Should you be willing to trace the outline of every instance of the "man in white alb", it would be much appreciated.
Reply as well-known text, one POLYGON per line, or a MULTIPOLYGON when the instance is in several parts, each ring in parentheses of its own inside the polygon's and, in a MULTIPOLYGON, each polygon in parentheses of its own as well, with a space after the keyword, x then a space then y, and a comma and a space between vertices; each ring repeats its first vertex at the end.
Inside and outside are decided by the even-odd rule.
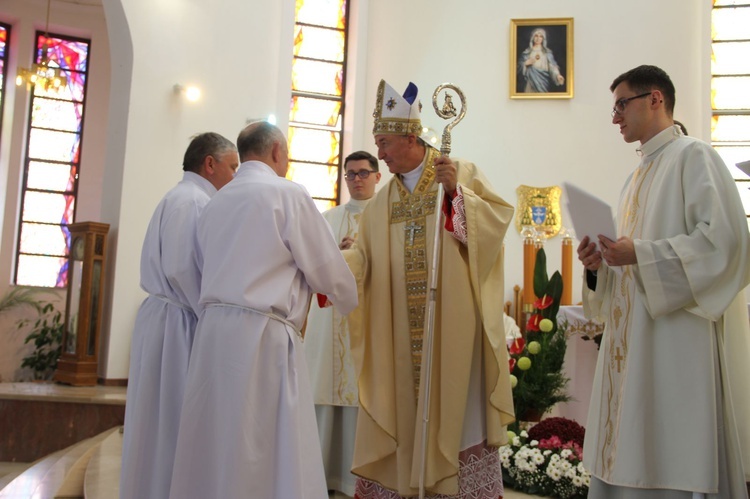
POLYGON ((646 499, 747 498, 742 456, 748 456, 749 345, 748 316, 743 290, 750 280, 747 257, 750 246, 747 223, 735 183, 718 154, 705 142, 683 135, 673 121, 676 89, 666 72, 654 66, 639 66, 617 77, 610 87, 614 101, 612 116, 626 143, 639 142, 640 163, 622 189, 617 219, 617 241, 598 235, 599 246, 584 237, 577 251, 585 267, 584 308, 586 315, 606 323, 597 365, 584 446, 584 465, 593 473, 589 497, 646 499))
POLYGON ((251 123, 238 135, 237 146, 242 162, 231 184, 216 195, 206 207, 198 225, 198 241, 203 267, 200 303, 201 311, 191 358, 181 418, 170 498, 189 499, 256 497, 266 499, 325 499, 327 492, 308 374, 299 332, 306 318, 312 292, 324 293, 342 315, 350 312, 357 305, 356 284, 328 227, 305 188, 284 178, 288 167, 287 141, 277 127, 266 122, 251 123))
MULTIPOLYGON (((349 344, 349 330, 347 318, 330 307, 321 308, 314 298, 306 325, 305 352, 309 368, 328 489, 340 491, 353 497, 356 477, 350 473, 357 415, 357 381, 349 344)), ((344 176, 351 199, 345 204, 326 211, 323 215, 334 231, 334 236, 342 250, 350 247, 357 237, 359 220, 381 177, 377 158, 365 151, 357 151, 346 157, 344 165, 344 176)))
POLYGON ((232 142, 218 134, 209 132, 194 136, 185 153, 183 164, 183 179, 165 195, 155 210, 147 230, 141 257, 141 287, 149 294, 139 309, 132 338, 119 497, 123 499, 168 498, 177 437, 177 429, 193 337, 196 326, 201 273, 196 254, 196 230, 198 216, 213 195, 231 180, 239 164, 237 150, 232 142))

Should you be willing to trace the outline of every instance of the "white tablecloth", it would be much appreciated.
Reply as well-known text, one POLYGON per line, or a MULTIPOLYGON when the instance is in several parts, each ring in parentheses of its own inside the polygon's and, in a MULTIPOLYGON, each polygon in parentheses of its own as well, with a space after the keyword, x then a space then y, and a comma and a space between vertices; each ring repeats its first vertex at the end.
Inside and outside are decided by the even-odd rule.
POLYGON ((587 320, 583 314, 582 306, 561 306, 557 315, 558 323, 567 321, 568 325, 567 333, 568 337, 565 359, 563 370, 570 379, 567 392, 574 398, 570 402, 559 404, 552 410, 552 415, 565 417, 585 426, 587 417, 598 353, 597 346, 593 340, 586 341, 581 338, 582 334, 592 337, 597 333, 602 333, 604 326, 600 323, 587 320))

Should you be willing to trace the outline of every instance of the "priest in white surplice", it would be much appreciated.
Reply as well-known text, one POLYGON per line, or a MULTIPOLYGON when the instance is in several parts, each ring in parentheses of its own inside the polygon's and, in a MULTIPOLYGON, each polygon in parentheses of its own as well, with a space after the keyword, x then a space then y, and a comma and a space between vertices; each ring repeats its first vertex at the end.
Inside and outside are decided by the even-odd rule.
POLYGON ((313 290, 326 295, 341 314, 347 314, 357 305, 356 284, 328 227, 305 188, 283 178, 288 168, 288 152, 285 138, 279 129, 265 121, 248 125, 238 136, 237 146, 242 162, 233 181, 218 193, 206 207, 198 225, 198 241, 203 267, 199 320, 192 352, 181 418, 170 498, 174 499, 205 498, 326 499, 327 493, 307 368, 299 332, 305 320, 313 290))
POLYGON ((125 499, 163 498, 168 496, 176 443, 180 409, 187 375, 188 361, 196 326, 201 274, 196 255, 196 229, 198 216, 213 195, 231 179, 239 164, 237 150, 232 142, 216 133, 203 133, 193 138, 184 155, 182 181, 166 194, 157 207, 148 227, 141 254, 141 288, 149 294, 139 309, 132 338, 120 485, 120 498, 125 499))
POLYGON ((676 91, 667 73, 653 66, 641 66, 619 76, 611 85, 614 100, 613 121, 627 143, 639 141, 640 162, 622 191, 618 213, 617 241, 598 236, 601 251, 586 237, 577 250, 586 270, 583 305, 588 316, 606 322, 593 388, 584 449, 584 463, 593 475, 589 498, 747 498, 743 457, 748 455, 748 370, 749 352, 748 316, 743 290, 750 280, 747 257, 750 246, 746 217, 734 181, 718 154, 706 143, 684 136, 672 120, 676 91))
MULTIPOLYGON (((321 308, 317 300, 313 299, 306 328, 305 351, 309 369, 328 489, 340 491, 350 496, 354 495, 356 477, 350 473, 353 452, 357 415, 357 379, 351 357, 348 320, 331 307, 321 308)), ((360 217, 381 178, 377 158, 365 151, 356 151, 346 157, 344 164, 344 177, 351 199, 346 203, 325 212, 323 216, 334 231, 334 237, 342 250, 350 248, 357 236, 360 217)))

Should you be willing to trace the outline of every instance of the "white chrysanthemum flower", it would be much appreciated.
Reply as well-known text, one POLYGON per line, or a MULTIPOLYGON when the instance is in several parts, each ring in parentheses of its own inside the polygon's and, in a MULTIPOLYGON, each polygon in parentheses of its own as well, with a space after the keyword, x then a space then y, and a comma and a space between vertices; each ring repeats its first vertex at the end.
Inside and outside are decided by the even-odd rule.
POLYGON ((584 474, 586 470, 585 469, 582 462, 579 462, 577 466, 578 472, 582 474, 584 474))
POLYGON ((569 449, 563 449, 560 454, 562 458, 568 458, 572 453, 573 452, 569 449))
POLYGON ((580 487, 582 486, 584 482, 582 478, 578 476, 576 476, 572 478, 572 482, 575 487, 580 487))
POLYGON ((590 476, 588 473, 583 477, 585 485, 588 487, 590 486, 590 476))
POLYGON ((512 443, 513 446, 520 446, 521 444, 520 438, 516 436, 516 437, 513 438, 512 443))
POLYGON ((537 440, 530 440, 532 441, 528 444, 532 447, 537 447, 539 443, 537 440))
POLYGON ((556 482, 560 480, 561 476, 561 475, 560 471, 555 467, 551 467, 553 468, 551 469, 548 467, 546 474, 554 481, 556 482))
POLYGON ((543 464, 545 460, 544 456, 540 454, 537 454, 533 456, 533 460, 535 464, 543 464))
POLYGON ((520 433, 520 436, 524 438, 527 438, 528 436, 528 434, 526 430, 522 430, 520 433))
POLYGON ((553 453, 552 452, 551 450, 547 449, 548 450, 544 450, 543 454, 544 456, 548 456, 553 453))

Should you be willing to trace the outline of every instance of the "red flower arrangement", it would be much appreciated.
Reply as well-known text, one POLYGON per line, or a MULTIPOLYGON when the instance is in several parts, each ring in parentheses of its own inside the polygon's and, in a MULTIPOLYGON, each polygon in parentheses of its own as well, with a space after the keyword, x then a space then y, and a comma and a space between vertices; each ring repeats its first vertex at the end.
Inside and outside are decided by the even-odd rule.
POLYGON ((554 417, 543 420, 528 430, 529 438, 540 442, 540 447, 542 447, 542 442, 549 439, 556 438, 561 444, 557 447, 570 442, 574 443, 578 446, 582 448, 585 435, 585 428, 576 422, 566 418, 560 417, 554 417))
POLYGON ((582 447, 585 430, 575 422, 564 418, 550 418, 535 425, 528 431, 521 431, 518 435, 509 431, 509 443, 499 448, 504 483, 507 487, 529 494, 566 499, 585 499, 588 495, 591 474, 584 468, 582 461, 583 457, 582 447))

